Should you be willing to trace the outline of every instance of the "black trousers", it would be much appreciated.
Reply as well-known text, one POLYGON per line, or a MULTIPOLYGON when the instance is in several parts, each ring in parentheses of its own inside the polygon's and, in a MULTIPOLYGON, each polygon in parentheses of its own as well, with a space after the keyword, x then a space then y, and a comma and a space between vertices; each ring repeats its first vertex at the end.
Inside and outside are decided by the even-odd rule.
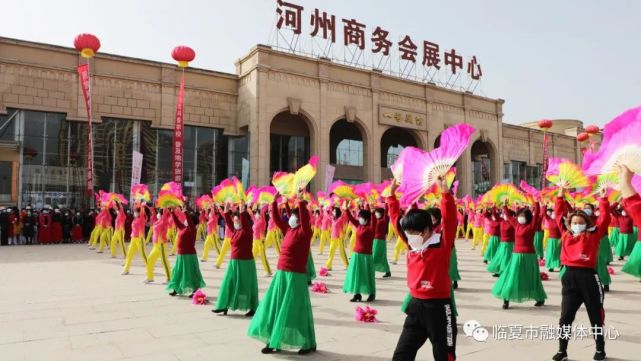
POLYGON ((451 303, 451 299, 438 299, 424 300, 412 298, 406 310, 407 315, 393 358, 394 361, 406 361, 415 360, 417 352, 423 345, 428 338, 432 344, 433 357, 435 361, 451 361, 456 359, 455 349, 456 345, 457 329, 456 318, 452 311, 451 303))
POLYGON ((601 332, 590 332, 595 336, 596 346, 598 351, 604 351, 604 346, 605 342, 603 334, 603 329, 605 314, 603 306, 604 298, 603 289, 595 269, 576 267, 566 267, 566 271, 562 279, 562 307, 560 320, 561 334, 559 341, 561 351, 566 351, 570 337, 571 326, 575 318, 577 311, 583 303, 587 311, 591 326, 596 330, 601 330, 601 332))
POLYGON ((0 229, 0 245, 4 246, 7 245, 8 245, 8 226, 1 226, 0 229))

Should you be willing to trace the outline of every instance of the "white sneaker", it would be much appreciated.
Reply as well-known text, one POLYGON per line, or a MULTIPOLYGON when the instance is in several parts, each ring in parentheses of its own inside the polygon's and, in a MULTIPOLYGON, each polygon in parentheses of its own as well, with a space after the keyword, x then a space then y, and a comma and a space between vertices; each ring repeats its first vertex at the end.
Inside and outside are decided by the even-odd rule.
POLYGON ((144 282, 144 284, 149 284, 154 282, 154 280, 146 279, 144 282))
POLYGON ((129 271, 124 271, 120 274, 123 275, 128 275, 129 273, 129 271))

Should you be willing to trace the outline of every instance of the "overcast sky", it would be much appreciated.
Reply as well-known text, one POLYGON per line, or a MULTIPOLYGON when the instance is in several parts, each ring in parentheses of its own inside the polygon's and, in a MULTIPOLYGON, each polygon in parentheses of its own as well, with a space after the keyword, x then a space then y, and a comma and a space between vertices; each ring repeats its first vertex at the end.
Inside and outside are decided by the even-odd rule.
MULTIPOLYGON (((385 28, 394 37, 407 33, 415 40, 429 40, 469 55, 476 55, 483 68, 483 80, 476 92, 485 96, 505 99, 504 120, 513 124, 544 118, 574 118, 590 123, 603 124, 626 109, 641 103, 641 0, 543 0, 535 1, 489 0, 441 1, 421 0, 288 0, 304 7, 304 30, 310 31, 309 17, 314 8, 336 15, 338 19, 355 19, 365 24, 370 32, 377 26, 385 28)), ((196 67, 234 73, 234 60, 246 54, 253 45, 268 42, 275 25, 276 0, 155 0, 50 1, 20 0, 3 2, 0 36, 71 46, 75 35, 82 32, 95 33, 101 40, 103 52, 169 62, 171 49, 178 44, 190 45, 198 55, 192 65, 196 67)))

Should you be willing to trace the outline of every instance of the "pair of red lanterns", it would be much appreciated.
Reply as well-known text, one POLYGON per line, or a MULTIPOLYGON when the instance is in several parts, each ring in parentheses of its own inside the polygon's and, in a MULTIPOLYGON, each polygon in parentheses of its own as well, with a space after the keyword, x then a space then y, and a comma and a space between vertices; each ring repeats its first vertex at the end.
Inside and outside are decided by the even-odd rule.
MULTIPOLYGON (((576 138, 578 142, 583 142, 587 141, 590 137, 599 133, 600 131, 599 127, 595 125, 590 125, 586 127, 584 132, 578 134, 576 138)), ((543 119, 538 122, 539 128, 545 132, 553 126, 553 122, 547 119, 543 119)))
MULTIPOLYGON (((81 56, 88 59, 93 57, 98 51, 101 45, 99 39, 93 34, 84 33, 76 36, 74 40, 74 48, 79 51, 81 56)), ((173 49, 171 54, 173 59, 178 62, 178 66, 182 68, 187 67, 189 62, 193 61, 195 57, 195 52, 191 47, 180 45, 173 49)))

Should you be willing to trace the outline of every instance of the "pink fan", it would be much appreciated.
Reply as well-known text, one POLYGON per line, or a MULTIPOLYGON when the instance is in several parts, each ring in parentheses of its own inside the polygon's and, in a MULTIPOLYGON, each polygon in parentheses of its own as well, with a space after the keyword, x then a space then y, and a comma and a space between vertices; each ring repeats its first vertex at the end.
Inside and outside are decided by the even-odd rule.
POLYGON ((611 267, 607 267, 607 272, 608 270, 609 275, 613 275, 615 274, 615 270, 611 267))
POLYGON ((362 322, 371 323, 377 322, 379 321, 375 318, 378 312, 377 310, 369 307, 370 306, 365 306, 364 308, 360 307, 356 307, 355 312, 355 319, 358 321, 362 322))
POLYGON ((400 153, 395 162, 392 164, 390 168, 392 172, 394 178, 400 185, 402 182, 403 172, 405 159, 409 153, 409 148, 414 148, 412 147, 405 147, 400 153))
POLYGON ((474 128, 466 124, 459 124, 446 129, 441 135, 441 146, 430 152, 425 152, 417 148, 409 147, 404 149, 406 159, 411 161, 406 162, 403 167, 403 177, 401 186, 403 193, 401 201, 406 204, 411 204, 421 197, 438 178, 446 175, 448 171, 454 164, 469 144, 474 128))
POLYGON ((641 107, 637 107, 629 110, 623 113, 604 126, 604 138, 598 151, 594 152, 589 151, 584 154, 583 168, 586 173, 590 175, 594 175, 610 173, 616 170, 615 165, 619 164, 627 166, 630 170, 637 174, 641 174, 641 144, 638 142, 641 137, 641 107))
POLYGON ((539 259, 539 263, 538 261, 539 266, 545 266, 545 262, 546 263, 544 259, 539 259))
POLYGON ((558 175, 559 171, 559 165, 562 163, 570 162, 568 159, 564 158, 560 158, 550 157, 548 163, 548 168, 545 176, 550 175, 558 175))
POLYGON ((312 287, 312 292, 326 294, 324 293, 328 293, 328 289, 325 283, 323 282, 314 282, 313 286, 312 287))
POLYGON ((542 281, 546 281, 549 280, 549 275, 545 272, 540 272, 540 277, 542 281))
POLYGON ((521 181, 519 186, 525 193, 530 195, 536 198, 537 197, 539 197, 540 193, 540 191, 527 183, 526 181, 522 180, 521 181))

